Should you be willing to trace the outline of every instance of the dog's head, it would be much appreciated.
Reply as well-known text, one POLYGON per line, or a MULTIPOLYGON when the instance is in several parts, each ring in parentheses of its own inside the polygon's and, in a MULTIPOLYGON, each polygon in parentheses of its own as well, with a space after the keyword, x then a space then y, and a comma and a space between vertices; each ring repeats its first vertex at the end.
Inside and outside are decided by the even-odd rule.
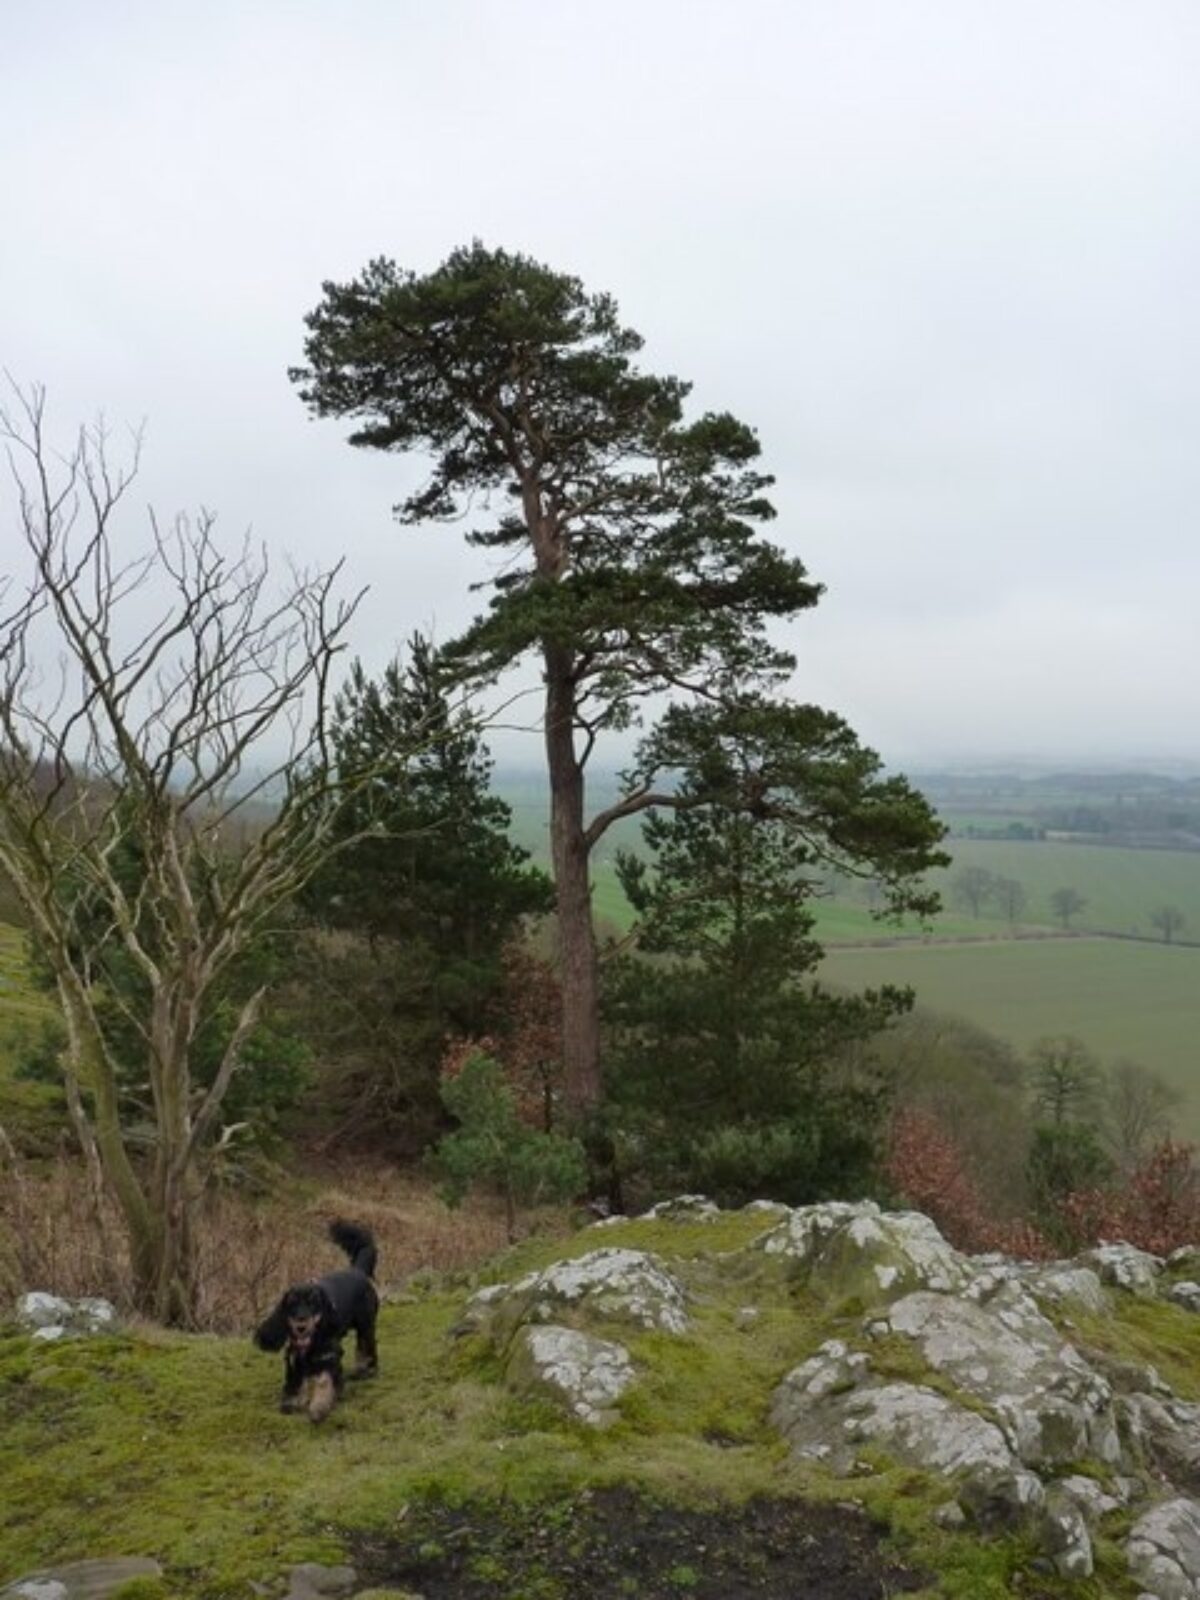
POLYGON ((333 1319, 333 1306, 325 1290, 315 1283, 296 1286, 288 1290, 284 1297, 281 1309, 287 1326, 287 1344, 300 1355, 307 1354, 319 1339, 322 1331, 333 1319))

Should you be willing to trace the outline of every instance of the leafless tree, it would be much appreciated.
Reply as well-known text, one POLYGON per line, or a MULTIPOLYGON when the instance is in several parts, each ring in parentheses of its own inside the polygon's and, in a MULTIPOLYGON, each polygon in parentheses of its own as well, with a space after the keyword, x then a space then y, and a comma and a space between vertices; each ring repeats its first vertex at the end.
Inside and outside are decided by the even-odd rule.
POLYGON ((1152 1149, 1172 1134, 1176 1114, 1183 1098, 1181 1092, 1151 1069, 1133 1061, 1124 1059, 1117 1061, 1109 1071, 1105 1097, 1106 1120, 1110 1147, 1122 1171, 1129 1172, 1136 1168, 1152 1149))
POLYGON ((16 390, 0 420, 15 493, 17 536, 4 533, 7 573, 0 577, 0 869, 11 881, 56 984, 68 1035, 62 1063, 67 1105, 94 1180, 112 1190, 128 1233, 136 1304, 146 1315, 180 1323, 189 1319, 195 1279, 191 1219, 223 1137, 222 1106, 263 1000, 261 990, 242 1006, 215 1074, 202 1084, 195 1073, 195 1042, 221 976, 267 919, 332 852, 339 811, 365 776, 333 769, 324 740, 331 671, 359 599, 338 599, 338 572, 289 573, 277 594, 266 554, 246 542, 232 558, 220 552, 209 512, 162 527, 153 517, 143 554, 126 560, 115 524, 136 476, 140 443, 135 437, 128 465, 115 465, 104 427, 81 430, 67 454, 57 456, 47 441, 44 392, 16 390), (123 1117, 117 1059, 101 1019, 115 1003, 137 1038, 151 1137, 147 1148, 133 1145, 123 1117), (137 1004, 104 979, 114 955, 137 974, 137 1004), (256 825, 240 826, 256 804, 256 825))
POLYGON ((1161 932, 1166 943, 1171 943, 1177 933, 1181 931, 1186 924, 1186 916, 1179 908, 1169 905, 1164 905, 1153 911, 1150 917, 1150 924, 1161 932))

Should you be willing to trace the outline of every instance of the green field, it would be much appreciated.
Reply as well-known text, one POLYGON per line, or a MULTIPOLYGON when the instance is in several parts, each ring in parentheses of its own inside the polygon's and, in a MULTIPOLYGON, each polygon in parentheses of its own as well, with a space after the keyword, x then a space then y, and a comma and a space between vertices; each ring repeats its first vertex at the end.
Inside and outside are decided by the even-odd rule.
POLYGON ((886 982, 913 985, 920 1006, 964 1016, 1021 1048, 1047 1034, 1073 1034, 1084 1040, 1104 1062, 1127 1056, 1157 1070, 1188 1096, 1180 1127, 1187 1136, 1200 1139, 1200 949, 1080 938, 973 945, 908 946, 893 949, 831 951, 820 970, 825 981, 854 988, 886 982))
MULTIPOLYGON (((1021 882, 1030 897, 1026 917, 1033 924, 1053 921, 1048 896, 1057 888, 1071 887, 1086 897, 1087 904, 1074 923, 1081 928, 1156 937, 1149 918, 1155 909, 1166 904, 1178 907, 1188 919, 1181 937, 1200 941, 1200 851, 1140 849, 1048 842, 1029 843, 956 839, 948 841, 955 863, 947 875, 937 875, 944 897, 949 904, 949 884, 957 867, 973 865, 1021 882)), ((987 919, 994 927, 999 919, 994 915, 987 919)))

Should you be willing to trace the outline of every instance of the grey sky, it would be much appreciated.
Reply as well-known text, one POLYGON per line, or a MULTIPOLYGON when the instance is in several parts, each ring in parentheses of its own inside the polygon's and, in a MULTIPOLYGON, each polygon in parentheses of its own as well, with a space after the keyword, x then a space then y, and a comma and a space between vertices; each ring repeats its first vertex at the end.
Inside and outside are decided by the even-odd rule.
POLYGON ((323 278, 349 277, 376 253, 424 270, 471 236, 531 253, 612 292, 647 339, 646 362, 693 378, 699 405, 733 409, 760 429, 781 515, 774 532, 830 590, 819 609, 796 624, 797 694, 837 708, 892 761, 1022 753, 1047 759, 1197 757, 1200 405, 1199 7, 1191 0, 945 0, 580 3, 474 0, 18 6, 9 0, 0 33, 0 362, 20 378, 45 381, 63 428, 95 410, 149 422, 144 492, 163 510, 203 502, 305 561, 345 553, 353 579, 373 586, 354 642, 373 666, 418 622, 448 636, 468 614, 476 561, 455 530, 401 531, 388 514, 405 478, 400 462, 350 451, 337 424, 309 422, 286 377, 323 278))

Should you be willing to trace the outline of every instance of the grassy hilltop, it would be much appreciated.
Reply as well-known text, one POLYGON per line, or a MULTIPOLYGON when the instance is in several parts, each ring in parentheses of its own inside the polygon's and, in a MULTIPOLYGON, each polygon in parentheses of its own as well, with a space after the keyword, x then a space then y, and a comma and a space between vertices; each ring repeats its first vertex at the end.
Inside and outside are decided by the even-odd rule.
MULTIPOLYGON (((610 1243, 654 1250, 689 1287, 695 1326, 692 1336, 624 1335, 640 1374, 614 1427, 598 1434, 566 1420, 547 1404, 517 1399, 502 1386, 495 1357, 477 1339, 448 1337, 462 1313, 466 1286, 441 1280, 415 1283, 381 1314, 381 1377, 357 1389, 322 1428, 276 1413, 278 1361, 255 1352, 247 1341, 133 1329, 127 1336, 38 1347, 21 1336, 0 1337, 0 1573, 12 1575, 71 1557, 149 1553, 164 1564, 163 1583, 139 1581, 136 1600, 243 1597, 299 1560, 352 1561, 366 1580, 438 1597, 563 1600, 579 1594, 717 1597, 738 1594, 843 1596, 906 1592, 971 1600, 1001 1600, 1012 1593, 1089 1600, 1133 1594, 1114 1546, 1099 1540, 1097 1577, 1070 1585, 1029 1572, 1032 1548, 1022 1535, 987 1541, 938 1528, 930 1514, 949 1494, 944 1480, 882 1462, 849 1484, 793 1464, 766 1421, 770 1395, 782 1376, 826 1338, 857 1335, 863 1307, 790 1292, 783 1280, 722 1265, 774 1220, 740 1212, 704 1223, 643 1222, 520 1246, 479 1275, 485 1283, 610 1243), (731 1579, 747 1562, 758 1580, 740 1589, 731 1579), (596 1583, 608 1572, 615 1587, 583 1587, 580 1561, 596 1583), (851 1498, 877 1526, 837 1508, 851 1498)), ((1182 1395, 1200 1395, 1200 1320, 1168 1306, 1131 1303, 1096 1331, 1116 1353, 1154 1358, 1182 1395)), ((872 1355, 885 1375, 930 1381, 911 1351, 883 1343, 872 1355)))

